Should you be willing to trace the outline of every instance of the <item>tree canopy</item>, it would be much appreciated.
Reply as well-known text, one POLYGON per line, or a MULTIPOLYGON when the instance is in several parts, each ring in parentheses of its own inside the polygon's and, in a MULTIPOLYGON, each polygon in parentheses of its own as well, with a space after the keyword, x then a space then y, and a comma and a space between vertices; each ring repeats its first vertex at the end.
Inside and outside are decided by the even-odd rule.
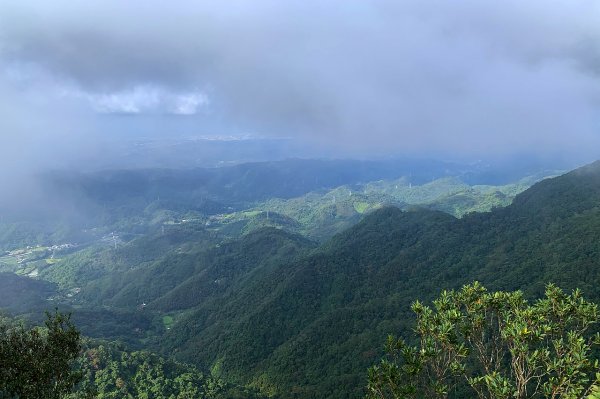
POLYGON ((0 322, 0 398, 36 399, 58 399, 71 392, 76 383, 80 380, 81 374, 72 368, 72 364, 79 354, 81 348, 79 332, 70 321, 70 315, 61 314, 57 311, 53 314, 48 313, 44 328, 35 327, 28 330, 22 325, 6 322, 0 322))
POLYGON ((475 282, 459 290, 445 291, 429 306, 417 301, 411 306, 417 318, 415 344, 392 337, 388 337, 385 359, 369 369, 368 398, 444 398, 475 397, 483 399, 575 398, 598 397, 597 386, 599 380, 598 361, 594 359, 593 350, 600 342, 600 336, 592 332, 598 321, 598 306, 584 299, 578 289, 569 294, 553 285, 548 285, 543 298, 530 304, 521 291, 507 292, 490 292, 479 283, 475 282))

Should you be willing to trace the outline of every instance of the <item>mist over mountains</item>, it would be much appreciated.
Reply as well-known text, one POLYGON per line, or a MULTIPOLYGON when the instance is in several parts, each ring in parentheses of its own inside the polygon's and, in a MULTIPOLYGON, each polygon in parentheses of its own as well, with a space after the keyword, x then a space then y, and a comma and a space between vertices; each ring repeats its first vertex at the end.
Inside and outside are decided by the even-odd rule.
MULTIPOLYGON (((123 341, 133 348, 148 348, 205 370, 218 366, 220 377, 236 385, 257 387, 262 394, 278 397, 361 397, 364 384, 364 369, 379 357, 380 343, 388 333, 408 333, 411 325, 409 306, 416 296, 428 300, 441 288, 454 288, 475 279, 497 289, 522 289, 529 296, 539 295, 548 281, 567 288, 582 287, 590 298, 597 299, 598 216, 600 167, 597 162, 558 177, 546 179, 517 194, 511 204, 457 218, 445 212, 412 206, 403 210, 383 202, 317 242, 295 231, 295 224, 307 221, 287 219, 264 204, 252 211, 214 210, 215 218, 209 218, 210 212, 183 202, 174 205, 175 198, 191 199, 182 188, 193 189, 197 174, 175 177, 168 171, 123 172, 111 176, 101 175, 82 185, 92 197, 110 203, 109 228, 70 246, 52 248, 41 245, 13 250, 0 259, 2 270, 3 306, 23 315, 44 308, 49 301, 74 312, 74 319, 89 337, 123 341), (131 213, 139 199, 156 194, 155 187, 171 188, 171 197, 144 206, 144 211, 131 213), (158 185, 165 176, 172 186, 158 185)), ((276 166, 275 178, 265 195, 254 183, 256 198, 272 198, 274 189, 305 190, 305 186, 280 186, 291 171, 298 177, 298 169, 331 167, 331 162, 294 161, 282 172, 280 163, 243 165, 245 183, 255 167, 276 166)), ((419 185, 401 179, 388 183, 378 179, 375 193, 401 189, 423 196, 425 187, 443 202, 445 192, 469 193, 475 186, 451 188, 452 178, 419 185)), ((331 206, 324 211, 343 220, 342 194, 349 195, 358 186, 350 184, 323 199, 331 206)), ((358 189, 351 197, 353 209, 359 211, 368 197, 358 189)), ((239 191, 225 191, 224 198, 248 201, 246 185, 239 191)), ((378 169, 370 163, 355 179, 372 177, 378 169)), ((349 171, 351 163, 333 164, 349 171)), ((4 235, 5 246, 15 234, 4 235)), ((330 184, 340 183, 338 173, 330 184)), ((498 186, 489 193, 500 193, 498 186)))
POLYGON ((525 5, 514 0, 502 5, 464 1, 449 6, 438 1, 345 1, 326 5, 316 1, 279 2, 266 0, 251 5, 239 0, 227 6, 184 1, 167 10, 155 1, 145 2, 72 4, 64 2, 48 5, 32 0, 16 4, 0 3, 0 83, 4 116, 4 159, 26 158, 28 163, 48 157, 43 150, 51 146, 60 157, 77 158, 81 150, 94 150, 107 138, 206 136, 244 136, 298 139, 337 157, 390 156, 485 159, 518 153, 570 159, 582 164, 598 157, 597 120, 597 4, 584 0, 551 3, 534 0, 525 5))
POLYGON ((142 398, 155 399, 472 398, 514 398, 593 399, 600 395, 599 341, 590 336, 598 330, 600 298, 600 3, 593 0, 549 1, 334 0, 174 1, 167 5, 156 0, 0 1, 0 397, 25 399, 142 398))

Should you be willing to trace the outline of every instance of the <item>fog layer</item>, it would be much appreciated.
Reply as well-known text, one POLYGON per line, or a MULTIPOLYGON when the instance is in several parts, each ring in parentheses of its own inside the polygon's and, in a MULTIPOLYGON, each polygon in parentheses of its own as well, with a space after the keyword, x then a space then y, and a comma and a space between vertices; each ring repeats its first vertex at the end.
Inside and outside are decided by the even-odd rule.
POLYGON ((168 4, 157 1, 0 1, 0 102, 3 119, 2 139, 8 152, 44 138, 57 143, 87 142, 93 137, 109 137, 243 134, 304 139, 346 154, 432 154, 443 157, 451 154, 478 158, 517 153, 562 154, 589 159, 597 157, 600 144, 598 109, 600 96, 600 3, 589 0, 551 1, 544 0, 518 1, 360 0, 304 1, 175 1, 168 4))

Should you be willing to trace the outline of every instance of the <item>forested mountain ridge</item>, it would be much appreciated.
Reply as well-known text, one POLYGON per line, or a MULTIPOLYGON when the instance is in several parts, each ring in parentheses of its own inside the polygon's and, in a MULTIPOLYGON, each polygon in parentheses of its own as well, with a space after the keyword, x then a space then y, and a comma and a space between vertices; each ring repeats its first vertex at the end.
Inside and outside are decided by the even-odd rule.
POLYGON ((44 309, 48 306, 47 298, 55 294, 56 290, 56 285, 45 281, 36 280, 11 273, 0 272, 0 309, 10 309, 14 312, 23 312, 44 309))
POLYGON ((318 241, 323 242, 335 234, 357 223, 365 214, 382 207, 391 205, 406 209, 416 206, 443 211, 458 217, 473 212, 487 212, 494 208, 509 205, 515 196, 543 177, 538 175, 522 179, 517 182, 501 186, 469 185, 455 177, 445 177, 420 185, 413 185, 408 177, 391 180, 379 180, 363 184, 345 185, 329 190, 314 191, 300 197, 288 199, 275 198, 259 203, 247 210, 213 216, 209 220, 220 226, 223 231, 248 231, 259 226, 272 225, 300 233, 318 241))
POLYGON ((452 288, 476 279, 495 289, 523 289, 530 295, 539 294, 549 281, 566 288, 582 287, 590 298, 599 300, 600 212, 600 164, 596 163, 556 178, 542 181, 518 196, 512 205, 488 213, 474 214, 458 219, 440 212, 421 210, 408 212, 387 208, 374 212, 357 225, 333 238, 314 253, 271 275, 247 285, 243 292, 237 293, 224 306, 225 312, 208 317, 209 312, 200 308, 179 321, 167 335, 166 345, 179 352, 183 359, 199 359, 209 364, 217 360, 230 375, 288 398, 292 390, 306 397, 335 397, 360 396, 364 380, 364 369, 378 355, 379 344, 388 333, 402 333, 410 324, 409 305, 415 298, 430 299, 442 288, 452 288), (227 326, 225 334, 215 326, 227 326))
MULTIPOLYGON (((274 198, 293 198, 315 190, 332 188, 347 184, 364 183, 380 179, 394 179, 411 174, 413 183, 420 184, 442 177, 474 174, 473 180, 477 181, 477 168, 443 162, 398 160, 377 161, 289 159, 275 162, 257 162, 217 168, 116 170, 85 173, 50 173, 40 177, 40 183, 49 198, 48 205, 53 205, 52 211, 72 207, 90 211, 92 215, 101 214, 103 209, 112 209, 113 216, 120 215, 126 208, 129 212, 142 210, 153 201, 161 200, 171 209, 197 210, 210 215, 233 209, 242 209, 250 204, 274 198)), ((90 217, 77 215, 84 218, 90 217)))
POLYGON ((600 160, 553 179, 539 182, 528 190, 517 196, 511 209, 536 214, 536 217, 566 217, 575 213, 582 212, 599 206, 600 190, 600 160))
MULTIPOLYGON (((119 226, 126 231, 106 234, 96 245, 75 247, 68 253, 48 258, 51 251, 45 247, 34 248, 36 256, 43 259, 30 264, 28 256, 24 263, 4 266, 6 270, 23 274, 32 273, 57 283, 64 290, 77 290, 78 294, 74 301, 81 299, 96 304, 102 303, 124 307, 150 302, 195 273, 196 264, 204 263, 199 253, 227 242, 241 238, 257 229, 274 227, 324 241, 332 235, 356 223, 366 214, 387 204, 393 204, 406 208, 416 205, 432 208, 442 208, 454 214, 461 214, 473 209, 488 210, 494 206, 509 204, 515 194, 528 186, 527 180, 504 186, 469 186, 455 178, 439 179, 421 186, 412 186, 406 177, 393 181, 377 181, 363 185, 339 187, 323 193, 314 192, 294 199, 272 199, 249 210, 207 217, 200 214, 180 213, 159 207, 166 204, 161 200, 148 206, 143 217, 146 227, 140 227, 138 218, 120 221, 119 226)), ((0 258, 0 266, 5 262, 14 262, 13 257, 0 258)))
POLYGON ((81 372, 83 377, 76 387, 76 393, 70 396, 69 399, 83 399, 91 396, 100 399, 119 398, 134 399, 138 398, 177 399, 228 399, 235 398, 246 399, 263 398, 257 392, 229 384, 215 376, 207 375, 191 365, 183 364, 146 351, 130 351, 122 345, 108 342, 84 340, 82 355, 77 360, 75 367, 81 372))
POLYGON ((443 178, 421 185, 412 185, 407 177, 394 180, 384 180, 314 192, 292 199, 270 199, 249 210, 206 217, 200 212, 164 208, 174 204, 163 198, 154 200, 138 215, 130 215, 122 208, 117 208, 113 215, 110 205, 105 211, 115 222, 104 227, 84 230, 93 240, 49 246, 42 233, 25 225, 19 226, 41 238, 32 242, 33 246, 7 252, 0 259, 0 270, 13 272, 25 276, 19 280, 31 289, 6 298, 5 307, 13 312, 33 314, 48 307, 64 306, 75 311, 74 318, 88 336, 124 340, 138 349, 146 347, 148 340, 180 318, 180 314, 209 298, 216 307, 224 301, 223 294, 245 288, 244 281, 252 282, 282 265, 288 265, 316 246, 300 236, 303 235, 322 242, 332 235, 356 223, 365 215, 389 203, 404 207, 414 203, 429 207, 455 207, 448 212, 464 212, 475 207, 483 210, 509 202, 514 194, 526 188, 535 177, 505 186, 470 186, 455 178, 443 178), (37 284, 29 278, 54 281, 58 286, 37 284), (445 200, 448 196, 461 196, 457 203, 445 200), (503 196, 498 202, 493 196, 497 194, 503 196), (37 308, 32 308, 34 296, 37 308))
MULTIPOLYGON (((216 369, 224 380, 250 386, 275 397, 334 398, 361 397, 366 380, 365 371, 381 355, 381 344, 388 333, 406 333, 412 324, 409 304, 417 298, 431 300, 442 288, 454 288, 477 279, 492 289, 524 289, 528 295, 539 295, 547 282, 553 281, 565 288, 582 287, 590 299, 600 298, 597 287, 600 276, 597 260, 600 256, 600 163, 596 163, 556 178, 542 181, 517 196, 511 205, 484 213, 469 213, 459 219, 447 213, 429 209, 437 206, 433 203, 405 207, 408 211, 387 205, 377 196, 413 196, 415 201, 457 195, 472 189, 457 180, 445 179, 416 188, 405 182, 370 182, 351 194, 347 187, 307 196, 326 211, 347 212, 354 225, 319 244, 298 233, 298 224, 282 212, 295 213, 304 200, 270 200, 261 205, 275 208, 245 211, 250 225, 220 224, 209 218, 182 216, 160 208, 164 198, 146 207, 154 223, 148 231, 130 234, 137 238, 121 240, 109 235, 102 242, 51 258, 38 276, 59 285, 35 284, 34 303, 42 305, 47 295, 62 294, 56 303, 74 311, 73 319, 88 336, 124 340, 137 349, 147 348, 195 365, 201 370, 216 369), (373 198, 373 205, 364 206, 366 198, 373 198)), ((504 188, 479 188, 479 193, 512 196, 520 186, 504 188)))
POLYGON ((257 227, 272 225, 292 230, 322 240, 357 222, 365 212, 386 204, 398 205, 431 203, 432 209, 440 209, 459 216, 469 211, 486 211, 495 206, 506 206, 513 196, 541 178, 554 175, 556 171, 523 169, 489 174, 494 168, 484 164, 463 165, 444 162, 411 160, 389 160, 373 161, 290 159, 282 161, 250 163, 218 168, 109 170, 92 172, 78 171, 50 171, 38 176, 36 189, 24 196, 15 210, 0 204, 0 250, 12 250, 37 245, 48 246, 75 243, 87 245, 116 232, 126 242, 142 234, 152 233, 162 225, 193 221, 222 227, 227 234, 245 233, 257 227), (349 191, 354 197, 348 199, 349 191))

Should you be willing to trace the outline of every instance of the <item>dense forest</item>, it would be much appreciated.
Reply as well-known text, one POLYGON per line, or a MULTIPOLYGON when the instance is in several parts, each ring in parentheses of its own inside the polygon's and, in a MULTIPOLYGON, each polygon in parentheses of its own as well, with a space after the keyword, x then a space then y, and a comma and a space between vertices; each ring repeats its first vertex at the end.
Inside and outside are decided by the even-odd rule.
POLYGON ((251 381, 285 397, 292 392, 302 392, 305 396, 346 397, 354 386, 354 395, 360 396, 364 382, 364 370, 379 354, 380 344, 388 333, 406 334, 410 327, 410 303, 417 298, 429 300, 442 288, 453 288, 476 279, 495 289, 523 289, 527 295, 542 295, 546 283, 553 282, 567 289, 581 287, 590 298, 598 301, 596 260, 599 254, 598 239, 600 220, 597 204, 600 199, 600 164, 594 164, 561 177, 541 182, 517 197, 512 206, 458 219, 444 213, 426 210, 404 212, 395 208, 387 208, 374 212, 354 227, 336 236, 309 255, 292 264, 283 263, 268 276, 233 291, 230 298, 218 302, 219 313, 213 311, 217 306, 207 302, 181 317, 166 336, 166 345, 176 350, 183 359, 205 359, 206 365, 220 360, 228 373, 242 381, 251 381))
POLYGON ((597 260, 600 255, 600 162, 557 177, 543 180, 527 189, 539 176, 502 186, 472 186, 450 177, 414 186, 406 177, 383 181, 359 182, 283 198, 261 197, 234 210, 222 208, 209 213, 173 204, 169 198, 151 199, 138 211, 122 207, 125 197, 109 201, 110 222, 102 227, 86 227, 83 240, 68 246, 42 242, 48 237, 31 228, 29 237, 42 237, 27 247, 6 243, 7 252, 1 259, 3 293, 1 307, 39 323, 42 310, 56 306, 73 314, 72 320, 94 344, 86 348, 81 363, 87 378, 81 387, 109 397, 120 394, 138 397, 151 388, 165 397, 189 390, 220 389, 221 384, 229 395, 265 395, 277 397, 344 398, 365 396, 367 380, 366 369, 380 360, 388 333, 408 337, 415 323, 410 304, 416 300, 432 301, 442 289, 453 289, 477 280, 493 290, 522 290, 527 298, 541 297, 550 281, 565 289, 581 288, 589 300, 599 301, 597 260))
POLYGON ((600 399, 600 0, 549 1, 329 0, 138 1, 0 0, 0 399, 600 399))

